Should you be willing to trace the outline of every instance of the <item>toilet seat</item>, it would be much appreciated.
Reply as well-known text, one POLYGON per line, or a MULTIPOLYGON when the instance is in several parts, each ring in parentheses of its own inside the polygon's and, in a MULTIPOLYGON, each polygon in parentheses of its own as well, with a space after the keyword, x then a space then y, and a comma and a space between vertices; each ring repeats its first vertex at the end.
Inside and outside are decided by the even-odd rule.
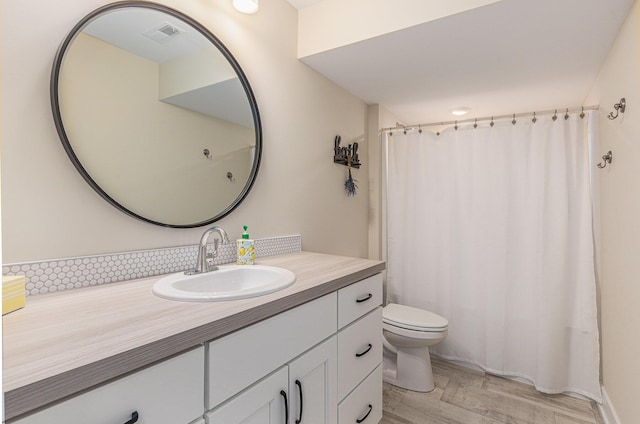
POLYGON ((395 304, 391 303, 383 308, 383 322, 397 328, 414 331, 423 332, 446 332, 448 328, 448 321, 440 315, 424 310, 404 305, 395 304))

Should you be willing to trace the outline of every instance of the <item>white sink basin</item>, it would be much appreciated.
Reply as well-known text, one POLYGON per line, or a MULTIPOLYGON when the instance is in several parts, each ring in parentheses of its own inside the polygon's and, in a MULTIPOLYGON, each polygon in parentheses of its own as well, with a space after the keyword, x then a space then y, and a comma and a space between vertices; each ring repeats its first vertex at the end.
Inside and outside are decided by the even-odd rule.
POLYGON ((155 283, 151 292, 160 297, 171 300, 188 301, 222 301, 254 297, 274 292, 290 286, 296 281, 295 274, 285 269, 275 267, 258 265, 222 265, 218 270, 194 275, 186 275, 182 272, 166 276, 155 283))

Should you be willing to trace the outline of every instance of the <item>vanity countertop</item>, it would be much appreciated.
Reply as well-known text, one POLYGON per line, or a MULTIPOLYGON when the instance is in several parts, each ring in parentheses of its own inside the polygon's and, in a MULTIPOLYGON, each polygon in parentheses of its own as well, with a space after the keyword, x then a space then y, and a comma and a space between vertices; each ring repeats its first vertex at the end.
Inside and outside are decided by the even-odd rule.
POLYGON ((254 298, 219 302, 183 302, 161 299, 151 293, 151 287, 160 276, 26 298, 26 307, 3 317, 3 390, 5 394, 5 414, 8 419, 53 402, 212 340, 380 272, 384 269, 384 262, 379 261, 304 252, 262 258, 257 263, 285 268, 295 272, 297 279, 294 285, 278 292, 254 298))

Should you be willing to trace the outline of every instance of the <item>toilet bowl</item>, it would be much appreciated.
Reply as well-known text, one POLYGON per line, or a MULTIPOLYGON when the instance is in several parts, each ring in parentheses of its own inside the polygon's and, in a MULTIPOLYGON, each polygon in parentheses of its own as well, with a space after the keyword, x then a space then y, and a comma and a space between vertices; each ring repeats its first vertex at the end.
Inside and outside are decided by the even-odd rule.
POLYGON ((428 348, 441 342, 447 336, 448 322, 445 318, 428 311, 412 307, 391 303, 383 308, 383 330, 384 340, 383 363, 383 377, 386 382, 409 390, 421 392, 429 392, 435 388, 429 352, 428 348))

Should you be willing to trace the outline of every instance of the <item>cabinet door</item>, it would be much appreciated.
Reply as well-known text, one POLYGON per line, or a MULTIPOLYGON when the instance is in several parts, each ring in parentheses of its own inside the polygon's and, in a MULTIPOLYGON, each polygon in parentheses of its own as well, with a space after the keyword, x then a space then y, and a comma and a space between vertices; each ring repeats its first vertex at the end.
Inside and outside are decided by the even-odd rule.
POLYGON ((337 424, 337 337, 333 336, 289 364, 289 374, 290 412, 289 423, 296 424, 337 424))
POLYGON ((288 368, 284 366, 274 373, 250 387, 246 390, 213 410, 205 414, 207 424, 285 424, 285 402, 289 403, 289 396, 287 392, 288 374, 288 368))
POLYGON ((200 347, 142 370, 135 373, 94 389, 18 420, 13 424, 42 424, 75 423, 100 424, 121 424, 132 421, 137 415, 137 424, 187 424, 202 416, 204 409, 204 348, 200 347))

